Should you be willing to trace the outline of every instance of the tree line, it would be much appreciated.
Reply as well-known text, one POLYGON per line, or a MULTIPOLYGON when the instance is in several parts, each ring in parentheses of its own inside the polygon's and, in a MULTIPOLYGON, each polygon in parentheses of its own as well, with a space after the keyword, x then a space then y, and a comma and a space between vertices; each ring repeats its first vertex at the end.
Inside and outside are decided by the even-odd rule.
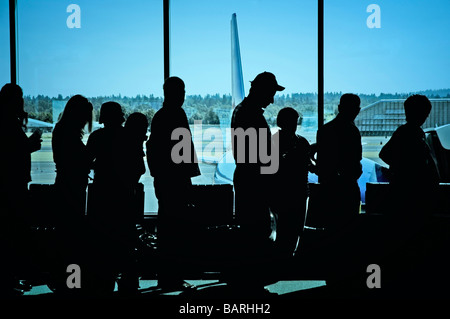
MULTIPOLYGON (((224 110, 231 110, 232 99, 230 94, 208 94, 204 96, 198 95, 187 95, 183 107, 185 109, 189 122, 192 123, 196 120, 201 120, 203 124, 220 124, 220 112, 224 110)), ((97 121, 102 103, 109 101, 115 101, 122 105, 124 112, 126 116, 134 112, 140 112, 147 116, 150 123, 157 110, 162 107, 163 98, 152 95, 137 95, 133 97, 124 96, 118 95, 92 97, 88 98, 93 105, 94 111, 94 120, 97 121)), ((269 124, 275 125, 276 121, 276 117, 280 109, 286 107, 292 107, 298 111, 300 115, 300 125, 304 114, 317 113, 317 108, 318 98, 317 93, 294 93, 292 94, 283 94, 275 96, 274 103, 267 108, 264 114, 269 124)), ((24 96, 25 107, 25 111, 28 112, 30 118, 32 118, 51 123, 53 123, 52 100, 67 101, 70 97, 64 97, 61 95, 54 97, 39 95, 37 96, 24 96)), ((374 94, 358 94, 361 99, 361 107, 367 106, 381 99, 404 99, 413 93, 382 93, 378 95, 374 94)), ((340 97, 344 92, 328 92, 324 94, 324 103, 325 117, 333 117, 337 112, 340 97)), ((431 98, 450 98, 450 89, 442 90, 428 90, 414 93, 424 94, 431 98)))

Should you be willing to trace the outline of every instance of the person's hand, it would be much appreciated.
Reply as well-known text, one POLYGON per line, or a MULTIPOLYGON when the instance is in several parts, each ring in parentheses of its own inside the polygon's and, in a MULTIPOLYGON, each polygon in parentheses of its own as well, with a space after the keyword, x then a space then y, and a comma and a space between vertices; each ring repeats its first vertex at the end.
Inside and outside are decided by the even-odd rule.
POLYGON ((36 130, 29 138, 29 145, 30 153, 40 150, 41 148, 42 139, 41 138, 42 132, 38 130, 36 130))

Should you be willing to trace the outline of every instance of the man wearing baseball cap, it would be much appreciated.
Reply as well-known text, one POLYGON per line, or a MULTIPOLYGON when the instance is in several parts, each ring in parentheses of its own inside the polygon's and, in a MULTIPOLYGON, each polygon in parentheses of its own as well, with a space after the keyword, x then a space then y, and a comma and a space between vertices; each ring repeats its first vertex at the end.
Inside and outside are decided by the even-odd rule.
POLYGON ((276 91, 282 91, 285 89, 284 87, 279 85, 277 82, 275 75, 273 73, 267 72, 265 70, 265 72, 258 74, 252 82, 251 80, 251 88, 257 87, 269 89, 273 89, 276 91))
POLYGON ((270 129, 263 115, 265 108, 274 102, 274 97, 277 91, 283 91, 284 87, 278 84, 274 74, 268 72, 264 72, 257 75, 251 83, 251 87, 248 96, 234 109, 231 122, 233 155, 236 163, 236 167, 233 180, 236 199, 236 215, 242 231, 242 243, 240 252, 246 259, 248 267, 241 268, 238 277, 242 277, 245 281, 238 279, 239 289, 251 289, 256 293, 264 292, 264 280, 262 274, 257 274, 256 269, 262 269, 261 265, 268 259, 267 250, 271 228, 269 204, 270 192, 269 179, 271 175, 262 173, 262 168, 267 167, 268 163, 261 161, 261 153, 271 154, 271 134, 270 129))

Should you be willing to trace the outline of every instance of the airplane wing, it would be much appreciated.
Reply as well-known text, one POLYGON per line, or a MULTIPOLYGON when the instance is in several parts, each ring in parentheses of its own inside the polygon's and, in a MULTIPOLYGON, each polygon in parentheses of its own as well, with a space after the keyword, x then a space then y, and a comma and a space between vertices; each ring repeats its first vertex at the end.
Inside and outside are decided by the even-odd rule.
POLYGON ((40 120, 29 118, 28 117, 27 127, 30 128, 49 128, 49 129, 54 127, 54 124, 48 123, 40 120))
POLYGON ((450 124, 448 124, 436 128, 433 130, 435 130, 441 144, 444 149, 449 150, 450 150, 450 124))

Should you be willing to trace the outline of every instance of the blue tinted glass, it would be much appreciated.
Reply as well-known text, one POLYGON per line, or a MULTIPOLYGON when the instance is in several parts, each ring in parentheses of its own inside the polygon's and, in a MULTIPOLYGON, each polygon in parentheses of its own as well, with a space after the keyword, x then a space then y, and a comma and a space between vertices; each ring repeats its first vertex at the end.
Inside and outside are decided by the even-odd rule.
MULTIPOLYGON (((33 119, 54 125, 70 96, 81 93, 93 103, 95 116, 94 128, 102 127, 97 122, 101 103, 108 101, 115 101, 121 104, 127 115, 135 111, 140 111, 151 117, 162 104, 163 62, 162 1, 85 1, 65 2, 54 0, 33 1, 19 0, 18 5, 18 83, 23 89, 25 97, 25 108, 30 118, 29 129, 33 131, 33 119)), ((51 145, 51 128, 44 128, 42 149, 32 154, 32 183, 53 183, 55 178, 55 169, 51 145)), ((141 180, 147 193, 145 212, 155 212, 157 209, 152 180, 147 171, 141 180)), ((89 137, 85 134, 84 141, 89 137)), ((4 12, 3 8, 1 12, 3 18, 4 12)), ((7 28, 1 28, 2 32, 7 28)))

